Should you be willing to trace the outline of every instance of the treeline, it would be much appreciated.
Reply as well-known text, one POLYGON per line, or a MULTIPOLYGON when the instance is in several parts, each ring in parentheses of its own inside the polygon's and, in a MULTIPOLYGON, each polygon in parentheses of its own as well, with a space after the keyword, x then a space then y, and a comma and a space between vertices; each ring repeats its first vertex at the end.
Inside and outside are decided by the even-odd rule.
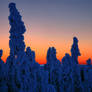
POLYGON ((10 41, 9 39, 10 54, 7 58, 6 63, 3 62, 1 58, 4 51, 0 50, 0 92, 92 92, 92 70, 91 59, 88 59, 87 61, 87 65, 79 65, 78 62, 78 56, 80 56, 81 55, 78 47, 78 41, 77 37, 74 37, 73 39, 73 43, 71 47, 71 54, 70 56, 67 52, 60 62, 56 56, 56 49, 53 47, 49 47, 48 51, 47 52, 47 62, 46 64, 42 66, 35 61, 35 52, 30 49, 32 48, 29 47, 25 48, 24 38, 23 34, 25 33, 26 29, 23 22, 22 23, 22 18, 16 7, 15 3, 10 3, 9 6, 10 15, 9 16, 9 22, 11 27, 9 33, 10 31, 10 41))

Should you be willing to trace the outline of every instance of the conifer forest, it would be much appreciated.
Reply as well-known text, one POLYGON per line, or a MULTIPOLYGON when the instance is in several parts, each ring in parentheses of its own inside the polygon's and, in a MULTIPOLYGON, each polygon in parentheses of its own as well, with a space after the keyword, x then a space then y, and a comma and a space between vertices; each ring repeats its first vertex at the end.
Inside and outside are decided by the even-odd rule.
POLYGON ((10 13, 8 18, 9 20, 10 28, 9 32, 10 34, 9 39, 9 43, 10 53, 5 63, 4 62, 2 59, 3 51, 4 50, 0 49, 0 92, 92 92, 92 61, 90 58, 85 62, 87 62, 86 65, 80 65, 78 62, 78 56, 82 55, 81 54, 81 53, 78 46, 78 39, 77 37, 73 37, 73 43, 71 47, 71 54, 70 56, 67 52, 65 55, 62 59, 61 61, 57 59, 56 55, 56 51, 55 47, 49 47, 47 53, 47 58, 46 56, 47 63, 43 65, 38 64, 35 59, 35 52, 29 47, 26 48, 26 46, 24 40, 24 34, 26 31, 26 29, 23 20, 22 22, 22 17, 16 7, 16 4, 14 3, 10 3, 9 6, 9 13, 10 13))

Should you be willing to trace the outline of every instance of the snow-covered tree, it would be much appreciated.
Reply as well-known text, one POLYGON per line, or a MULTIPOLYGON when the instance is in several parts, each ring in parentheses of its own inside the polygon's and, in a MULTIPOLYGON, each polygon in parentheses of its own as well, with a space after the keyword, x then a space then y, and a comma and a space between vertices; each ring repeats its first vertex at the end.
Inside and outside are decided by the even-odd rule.
MULTIPOLYGON (((54 85, 48 84, 47 91, 45 92, 57 92, 54 85)), ((60 92, 62 92, 61 90, 60 92)))
POLYGON ((16 4, 14 3, 10 3, 9 6, 10 14, 9 18, 9 22, 11 27, 10 30, 10 38, 9 43, 10 51, 10 55, 7 59, 6 61, 7 73, 7 78, 8 76, 7 80, 8 84, 8 88, 9 92, 20 92, 21 90, 21 84, 19 72, 20 71, 19 68, 19 64, 21 61, 19 59, 21 58, 19 58, 20 56, 18 55, 24 53, 25 48, 24 37, 23 35, 26 30, 23 22, 22 21, 21 16, 16 8, 16 4), (20 61, 16 61, 18 60, 19 60, 20 61))
POLYGON ((6 68, 4 63, 1 58, 3 53, 2 49, 1 51, 0 49, 0 92, 8 92, 8 85, 7 87, 6 76, 7 78, 5 69, 6 68))
POLYGON ((23 34, 24 34, 26 30, 24 24, 22 20, 22 18, 20 14, 16 8, 16 4, 14 3, 10 3, 9 6, 10 14, 9 19, 10 27, 11 25, 10 32, 10 37, 9 44, 10 50, 10 54, 16 56, 20 50, 21 51, 23 52, 25 49, 24 37, 23 34))
POLYGON ((8 89, 9 92, 17 92, 15 91, 20 92, 19 89, 19 83, 16 81, 18 80, 17 75, 18 70, 19 72, 18 68, 18 64, 16 62, 16 58, 15 60, 14 56, 10 55, 7 59, 6 61, 6 65, 7 71, 6 70, 7 74, 6 72, 7 77, 7 81, 8 89))
POLYGON ((17 77, 20 84, 20 92, 22 90, 24 92, 28 92, 32 91, 33 92, 32 89, 31 85, 32 86, 31 82, 30 71, 30 63, 27 57, 25 52, 23 52, 25 53, 21 52, 18 54, 18 58, 16 59, 16 63, 18 63, 17 67, 18 65, 18 68, 17 77))
POLYGON ((62 71, 61 69, 62 73, 62 77, 61 75, 62 79, 61 83, 62 81, 61 85, 62 83, 62 88, 64 92, 73 92, 73 81, 72 70, 73 72, 72 67, 73 69, 72 64, 72 59, 70 55, 66 53, 64 57, 62 59, 62 71))
POLYGON ((47 71, 49 72, 48 77, 49 75, 48 79, 49 77, 48 82, 48 83, 54 86, 56 90, 56 91, 60 92, 60 86, 61 82, 60 84, 61 76, 61 64, 59 60, 57 59, 56 54, 56 49, 54 47, 50 47, 47 52, 47 64, 44 66, 47 71))
MULTIPOLYGON (((32 84, 31 87, 32 85, 33 92, 39 92, 40 89, 39 88, 40 84, 39 86, 39 80, 38 80, 40 76, 40 66, 35 60, 35 52, 30 49, 32 48, 28 47, 26 49, 26 55, 29 61, 29 64, 30 76, 32 84)), ((41 76, 42 78, 42 75, 41 76)))
POLYGON ((71 50, 71 55, 74 62, 74 63, 78 64, 78 56, 80 56, 81 55, 78 47, 78 41, 77 37, 74 37, 73 40, 73 44, 71 50))
MULTIPOLYGON (((80 68, 78 64, 73 64, 73 68, 72 66, 73 70, 72 72, 73 84, 74 92, 83 92, 83 87, 80 73, 80 68)), ((74 61, 73 60, 73 62, 74 62, 74 61)))
POLYGON ((36 63, 35 60, 35 52, 30 49, 32 48, 28 47, 26 49, 26 54, 31 63, 36 63))
POLYGON ((86 61, 87 63, 87 65, 91 65, 91 59, 90 58, 86 61))
POLYGON ((83 90, 82 84, 81 80, 80 69, 78 62, 78 56, 80 56, 81 55, 78 47, 78 41, 77 37, 74 37, 73 40, 73 44, 71 50, 71 54, 73 65, 72 64, 73 72, 72 70, 73 83, 74 92, 82 92, 83 90))
POLYGON ((42 67, 36 62, 35 57, 35 52, 30 49, 32 48, 28 47, 27 47, 25 52, 25 48, 24 38, 23 34, 24 34, 26 30, 20 14, 16 8, 16 4, 14 3, 10 3, 9 6, 10 14, 9 18, 9 22, 11 27, 9 33, 10 31, 10 41, 9 39, 10 54, 7 59, 5 64, 1 58, 4 51, 0 50, 0 92, 92 92, 92 67, 91 63, 92 63, 91 59, 88 59, 87 61, 87 65, 80 67, 81 65, 78 64, 78 56, 80 56, 81 55, 78 47, 78 40, 75 36, 73 39, 73 44, 71 50, 71 57, 70 55, 66 53, 61 62, 57 59, 56 54, 56 50, 54 47, 50 47, 47 52, 47 64, 46 64, 42 67))
POLYGON ((85 83, 86 87, 85 90, 86 88, 88 92, 92 92, 92 70, 91 59, 90 58, 86 61, 87 63, 87 64, 85 68, 85 77, 84 75, 85 79, 85 83))

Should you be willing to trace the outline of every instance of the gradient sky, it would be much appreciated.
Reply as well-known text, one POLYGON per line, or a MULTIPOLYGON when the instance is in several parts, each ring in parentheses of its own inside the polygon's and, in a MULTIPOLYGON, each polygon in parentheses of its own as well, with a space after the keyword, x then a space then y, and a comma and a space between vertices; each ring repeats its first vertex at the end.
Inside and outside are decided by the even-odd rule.
POLYGON ((36 54, 36 60, 41 64, 46 63, 46 57, 47 49, 52 46, 54 46, 57 50, 57 57, 60 61, 65 54, 65 53, 69 53, 70 55, 70 51, 72 43, 73 40, 71 39, 75 36, 77 36, 79 40, 79 45, 80 51, 82 55, 79 58, 79 63, 82 64, 87 62, 85 61, 89 58, 91 58, 92 60, 92 0, 0 0, 0 49, 3 49, 3 55, 2 59, 5 61, 7 56, 9 55, 9 30, 10 28, 8 20, 9 13, 8 4, 11 2, 15 2, 16 4, 16 6, 23 18, 24 24, 25 22, 26 30, 27 30, 24 36, 25 36, 25 40, 26 46, 30 46, 32 50, 34 50, 36 54))

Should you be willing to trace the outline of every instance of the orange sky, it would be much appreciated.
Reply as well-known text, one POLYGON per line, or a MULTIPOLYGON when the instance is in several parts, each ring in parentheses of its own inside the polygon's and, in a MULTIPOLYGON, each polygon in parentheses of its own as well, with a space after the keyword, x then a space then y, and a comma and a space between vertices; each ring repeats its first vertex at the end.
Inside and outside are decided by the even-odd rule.
MULTIPOLYGON (((66 0, 43 0, 39 2, 38 0, 36 2, 33 0, 27 0, 29 1, 23 0, 13 0, 16 4, 16 6, 20 13, 23 17, 22 19, 26 27, 25 39, 26 47, 28 46, 32 47, 30 48, 35 51, 36 55, 36 61, 40 63, 41 64, 46 63, 46 55, 48 48, 53 46, 56 48, 57 52, 57 57, 60 61, 65 54, 65 53, 69 53, 70 55, 71 44, 72 46, 72 40, 75 35, 79 40, 79 47, 81 54, 81 55, 79 58, 79 63, 82 64, 86 63, 86 60, 90 58, 92 59, 92 1, 90 0, 70 0, 66 2, 66 0)), ((10 28, 8 20, 9 12, 8 5, 10 1, 6 0, 0 0, 0 49, 3 49, 3 56, 2 58, 5 62, 6 60, 6 59, 9 54, 9 30, 10 28)))
MULTIPOLYGON (((61 62, 62 57, 66 54, 64 53, 69 53, 70 55, 70 51, 72 43, 72 38, 68 40, 66 38, 66 40, 64 39, 60 40, 58 39, 50 40, 43 37, 35 36, 37 35, 33 36, 28 35, 28 34, 26 31, 25 38, 26 47, 28 46, 32 47, 30 48, 35 51, 36 55, 36 61, 41 64, 45 64, 46 62, 46 57, 47 51, 49 47, 54 46, 56 48, 57 52, 57 57, 61 62)), ((79 40, 79 47, 81 54, 81 56, 79 58, 79 63, 82 64, 86 64, 86 60, 91 57, 92 57, 92 47, 91 49, 92 44, 89 43, 91 42, 86 42, 90 44, 85 44, 85 41, 79 40)), ((10 35, 7 36, 3 35, 0 37, 0 43, 3 43, 1 44, 0 45, 0 46, 3 50, 3 56, 2 58, 5 62, 6 60, 6 59, 9 54, 9 48, 8 44, 9 40, 8 36, 10 35)))

